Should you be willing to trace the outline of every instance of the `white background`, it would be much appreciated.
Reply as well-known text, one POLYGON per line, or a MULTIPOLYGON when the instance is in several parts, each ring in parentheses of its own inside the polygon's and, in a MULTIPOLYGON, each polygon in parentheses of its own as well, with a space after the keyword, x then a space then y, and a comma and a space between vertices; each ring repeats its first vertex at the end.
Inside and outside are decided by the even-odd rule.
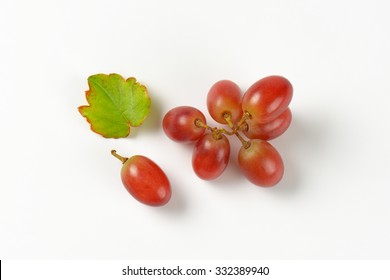
POLYGON ((129 1, 35 1, 0 0, 0 111, 1 129, 0 164, 0 258, 101 259, 390 259, 390 129, 388 108, 390 99, 390 6, 387 1, 129 1), (239 172, 236 161, 238 142, 234 138, 230 165, 219 179, 209 182, 198 179, 191 168, 192 146, 175 143, 167 138, 161 128, 162 116, 171 108, 181 105, 193 105, 208 115, 205 104, 208 88, 219 79, 232 79, 245 91, 256 80, 271 74, 283 75, 291 81, 295 89, 292 103, 293 123, 285 134, 272 142, 285 160, 285 177, 276 188, 265 189, 252 185, 239 172), (106 139, 90 131, 89 126, 77 111, 78 106, 86 104, 87 77, 92 74, 113 72, 129 77, 133 76, 148 87, 153 104, 151 114, 142 126, 132 131, 132 136, 124 139, 106 139), (161 208, 153 208, 138 203, 126 192, 120 180, 121 163, 109 154, 114 147, 123 155, 143 154, 151 158, 164 169, 171 181, 173 196, 169 204, 161 208))

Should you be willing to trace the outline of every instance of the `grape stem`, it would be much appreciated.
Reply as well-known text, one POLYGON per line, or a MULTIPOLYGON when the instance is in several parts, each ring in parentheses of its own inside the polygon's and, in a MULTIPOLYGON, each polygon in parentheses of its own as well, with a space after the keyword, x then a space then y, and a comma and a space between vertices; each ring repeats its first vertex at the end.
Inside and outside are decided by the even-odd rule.
POLYGON ((240 121, 235 126, 233 123, 231 119, 231 115, 229 113, 225 113, 223 116, 231 131, 226 130, 223 128, 219 128, 215 127, 213 128, 203 123, 200 119, 196 119, 195 121, 195 125, 200 128, 204 128, 210 130, 214 139, 221 139, 221 134, 232 135, 236 135, 239 140, 240 140, 242 144, 245 149, 249 148, 250 144, 250 141, 246 141, 238 132, 245 124, 246 129, 248 124, 244 121, 251 117, 249 113, 245 112, 242 117, 240 121))
POLYGON ((125 157, 123 157, 117 154, 116 150, 111 150, 111 154, 115 157, 119 159, 122 163, 123 164, 129 159, 125 157))
POLYGON ((201 120, 197 119, 195 121, 195 125, 198 127, 207 129, 211 131, 213 138, 217 140, 222 138, 221 134, 226 134, 230 135, 235 134, 230 132, 222 128, 212 127, 208 126, 208 125, 203 123, 201 120))
POLYGON ((195 121, 195 125, 200 128, 210 129, 211 127, 206 124, 203 123, 200 119, 196 119, 195 121))
POLYGON ((231 120, 231 115, 229 113, 225 113, 223 116, 229 127, 234 130, 234 125, 231 120))
POLYGON ((245 112, 242 117, 240 121, 237 124, 238 130, 242 128, 242 127, 244 124, 247 128, 247 125, 246 120, 251 118, 251 116, 249 112, 245 111, 245 112))
POLYGON ((241 141, 242 145, 245 149, 249 148, 251 144, 250 145, 250 141, 246 141, 237 131, 235 134, 240 141, 241 141))
POLYGON ((228 135, 234 135, 235 133, 235 131, 234 130, 230 131, 226 130, 223 128, 219 128, 218 131, 219 129, 221 133, 228 135))
POLYGON ((239 122, 235 126, 231 120, 231 115, 227 113, 224 114, 224 118, 228 125, 232 130, 232 132, 227 134, 231 135, 235 134, 237 134, 235 133, 242 129, 244 130, 248 130, 248 126, 246 122, 246 120, 250 118, 252 116, 246 111, 243 115, 239 122))

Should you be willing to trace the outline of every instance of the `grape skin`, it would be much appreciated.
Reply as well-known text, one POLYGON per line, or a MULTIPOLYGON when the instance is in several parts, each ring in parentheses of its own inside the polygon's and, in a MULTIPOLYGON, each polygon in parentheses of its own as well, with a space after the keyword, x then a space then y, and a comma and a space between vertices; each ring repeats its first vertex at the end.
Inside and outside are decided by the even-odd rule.
POLYGON ((253 120, 258 123, 266 123, 272 121, 286 109, 291 101, 293 93, 293 88, 290 82, 285 78, 281 76, 268 76, 254 83, 245 93, 242 100, 242 107, 244 112, 248 112, 253 120))
POLYGON ((207 96, 207 107, 210 114, 213 119, 219 123, 226 124, 226 121, 224 117, 225 114, 229 114, 231 117, 231 121, 238 122, 242 116, 242 111, 241 104, 242 96, 241 91, 238 85, 233 82, 229 80, 222 80, 215 83, 210 89, 207 96))
POLYGON ((190 106, 180 106, 174 108, 167 112, 163 119, 163 129, 166 135, 171 139, 177 142, 183 142, 185 143, 197 141, 205 132, 205 127, 200 127, 195 124, 196 120, 200 120, 204 124, 206 124, 206 119, 202 112, 195 108, 190 106))
POLYGON ((171 188, 170 183, 166 175, 158 165, 150 159, 144 156, 139 155, 135 155, 126 160, 121 169, 121 178, 124 185, 128 192, 136 199, 142 203, 151 206, 161 206, 167 204, 171 197, 171 188))
POLYGON ((277 117, 271 121, 267 123, 257 123, 250 119, 246 121, 247 125, 246 129, 243 130, 243 132, 248 138, 253 139, 271 140, 283 134, 287 130, 291 123, 292 117, 291 111, 288 107, 284 112, 277 117))
POLYGON ((275 138, 283 134, 291 124, 292 116, 291 111, 288 107, 291 101, 293 93, 293 88, 290 82, 284 77, 275 75, 266 77, 257 81, 242 95, 239 87, 234 82, 227 80, 218 81, 211 87, 207 96, 207 108, 212 118, 219 123, 228 125, 230 129, 207 126, 204 115, 198 109, 188 106, 176 107, 166 114, 163 121, 163 128, 168 137, 175 141, 182 142, 192 142, 197 141, 193 150, 192 165, 197 176, 205 180, 212 180, 220 176, 226 168, 230 157, 230 144, 226 136, 236 135, 243 144, 238 154, 238 164, 245 177, 253 184, 264 187, 270 187, 275 185, 282 179, 284 171, 283 161, 277 150, 267 141, 275 138), (241 133, 251 140, 248 141, 242 137, 241 133), (212 131, 205 134, 206 129, 212 131))
POLYGON ((269 143, 265 141, 257 139, 249 141, 250 145, 247 149, 243 146, 239 149, 238 160, 239 166, 244 175, 249 181, 258 186, 269 187, 276 185, 280 181, 283 176, 284 168, 283 160, 277 150, 269 143))
POLYGON ((193 151, 192 164, 194 171, 198 177, 204 180, 212 180, 220 176, 226 168, 229 161, 230 153, 230 145, 229 141, 225 135, 221 135, 219 139, 215 139, 211 133, 207 133, 201 138, 199 140, 196 144, 193 151))

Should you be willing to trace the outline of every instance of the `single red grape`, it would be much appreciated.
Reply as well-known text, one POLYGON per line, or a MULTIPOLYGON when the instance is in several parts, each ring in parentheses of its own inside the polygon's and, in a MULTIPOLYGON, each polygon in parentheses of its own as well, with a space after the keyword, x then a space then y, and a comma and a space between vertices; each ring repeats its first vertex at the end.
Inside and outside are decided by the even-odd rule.
POLYGON ((268 142, 257 139, 249 141, 250 145, 248 148, 242 147, 239 149, 238 160, 239 166, 245 177, 254 184, 263 187, 270 187, 276 185, 282 178, 284 171, 284 165, 281 157, 277 150, 268 142))
POLYGON ((226 124, 226 120, 224 118, 224 114, 230 114, 232 122, 237 122, 241 119, 242 115, 242 111, 241 102, 242 96, 241 91, 237 84, 231 81, 227 80, 222 80, 215 83, 210 89, 207 96, 207 107, 210 114, 213 119, 219 123, 226 124))
POLYGON ((284 111, 286 110, 292 98, 293 92, 293 88, 290 82, 285 78, 281 76, 268 76, 254 83, 244 94, 242 102, 242 108, 244 112, 248 112, 253 120, 258 123, 267 123, 274 119, 284 111))
POLYGON ((202 112, 195 108, 190 106, 180 106, 175 108, 174 108, 167 112, 163 119, 163 129, 167 136, 171 139, 178 142, 192 142, 197 140, 205 133, 205 128, 197 126, 195 122, 199 120, 204 124, 206 124, 206 119, 202 112))
POLYGON ((286 110, 274 119, 267 123, 256 123, 255 121, 250 119, 246 121, 247 125, 246 130, 244 128, 243 132, 248 138, 253 139, 271 140, 283 134, 287 130, 290 125, 292 118, 291 110, 288 107, 286 110))
POLYGON ((193 168, 198 177, 205 180, 210 180, 214 179, 218 177, 222 174, 226 167, 228 163, 230 154, 230 145, 228 140, 225 135, 220 135, 220 139, 215 139, 211 133, 207 133, 199 139, 194 148, 193 153, 192 162, 193 168))
POLYGON ((142 203, 152 206, 161 206, 166 204, 171 199, 171 189, 169 180, 163 170, 154 162, 150 159, 144 156, 136 155, 129 158, 120 157, 114 150, 110 152, 122 161, 123 165, 121 171, 121 178, 124 185, 128 192, 136 199, 142 203))

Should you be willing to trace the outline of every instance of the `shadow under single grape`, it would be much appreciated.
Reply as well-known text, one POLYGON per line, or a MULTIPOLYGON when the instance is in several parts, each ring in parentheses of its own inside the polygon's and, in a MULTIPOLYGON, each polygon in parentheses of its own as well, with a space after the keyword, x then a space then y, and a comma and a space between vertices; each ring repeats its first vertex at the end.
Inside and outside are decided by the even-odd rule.
POLYGON ((307 187, 305 176, 305 167, 310 161, 310 164, 320 164, 318 157, 320 156, 322 148, 326 143, 327 125, 323 117, 319 115, 309 117, 300 115, 297 116, 293 115, 293 120, 288 130, 281 136, 271 142, 282 156, 284 163, 284 175, 282 179, 275 187, 274 193, 282 195, 290 195, 295 194, 301 191, 301 188, 307 187))
MULTIPOLYGON (((178 179, 176 175, 176 177, 172 176, 170 176, 170 181, 172 190, 172 194, 171 199, 164 207, 160 207, 161 212, 166 213, 171 213, 176 215, 180 215, 184 213, 187 208, 187 200, 184 194, 185 190, 186 189, 182 187, 186 185, 178 179)), ((173 174, 168 174, 171 175, 173 174)))

